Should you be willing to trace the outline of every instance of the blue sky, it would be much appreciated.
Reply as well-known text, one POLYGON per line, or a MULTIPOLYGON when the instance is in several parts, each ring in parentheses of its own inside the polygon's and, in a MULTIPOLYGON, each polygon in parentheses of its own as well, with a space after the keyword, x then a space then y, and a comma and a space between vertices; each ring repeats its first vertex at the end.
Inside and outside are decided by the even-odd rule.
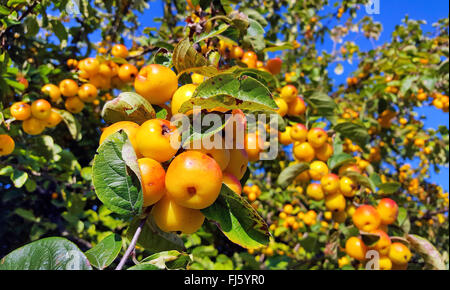
MULTIPOLYGON (((375 43, 377 46, 389 41, 392 33, 397 25, 401 24, 404 17, 408 15, 410 19, 420 20, 424 20, 428 23, 421 28, 425 31, 435 31, 431 25, 439 19, 448 17, 449 6, 449 2, 444 0, 431 0, 427 1, 419 0, 379 0, 380 5, 379 14, 371 14, 374 20, 382 24, 383 30, 379 39, 375 43)), ((153 20, 163 16, 163 5, 161 0, 150 2, 150 8, 146 10, 143 14, 139 14, 141 25, 136 34, 141 34, 145 27, 160 27, 160 23, 153 20)), ((426 116, 425 125, 426 128, 437 128, 437 125, 445 125, 449 128, 449 115, 432 107, 424 107, 414 110, 421 115, 426 116)), ((341 76, 334 73, 334 67, 336 64, 331 65, 329 69, 329 75, 334 80, 336 85, 345 82, 346 77, 356 68, 357 64, 351 65, 347 63, 342 63, 344 67, 344 72, 341 76)), ((447 192, 449 188, 449 169, 448 168, 442 167, 440 173, 436 173, 432 172, 431 181, 441 185, 447 192)), ((372 44, 363 37, 355 38, 356 34, 352 33, 345 40, 354 40, 361 50, 366 51, 372 48, 372 44)), ((318 46, 320 50, 332 51, 332 40, 325 40, 324 44, 318 46)), ((358 13, 357 20, 367 15, 366 11, 363 6, 358 13)), ((332 8, 334 12, 336 8, 329 7, 319 13, 319 15, 326 13, 332 8)), ((92 37, 92 41, 99 41, 99 35, 97 34, 92 37)), ((418 166, 418 161, 414 160, 410 162, 413 166, 418 166)), ((341 25, 346 18, 345 14, 341 21, 341 25)))

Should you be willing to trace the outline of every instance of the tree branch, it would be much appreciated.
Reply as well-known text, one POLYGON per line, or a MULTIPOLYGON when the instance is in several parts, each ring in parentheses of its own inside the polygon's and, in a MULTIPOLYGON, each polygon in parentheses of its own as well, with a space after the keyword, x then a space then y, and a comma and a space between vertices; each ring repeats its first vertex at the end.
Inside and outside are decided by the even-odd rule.
POLYGON ((121 270, 128 259, 133 252, 134 252, 136 244, 144 226, 148 217, 148 213, 147 211, 145 217, 141 220, 139 225, 135 232, 130 244, 115 270, 121 270))

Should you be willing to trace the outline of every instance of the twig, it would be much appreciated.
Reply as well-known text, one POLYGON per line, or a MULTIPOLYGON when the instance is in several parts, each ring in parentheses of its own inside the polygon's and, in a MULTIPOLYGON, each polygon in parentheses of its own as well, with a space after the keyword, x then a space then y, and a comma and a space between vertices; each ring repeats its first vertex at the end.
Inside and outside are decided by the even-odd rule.
POLYGON ((115 270, 121 270, 133 251, 134 251, 137 241, 140 235, 148 217, 148 213, 141 221, 138 227, 135 232, 130 244, 115 270))

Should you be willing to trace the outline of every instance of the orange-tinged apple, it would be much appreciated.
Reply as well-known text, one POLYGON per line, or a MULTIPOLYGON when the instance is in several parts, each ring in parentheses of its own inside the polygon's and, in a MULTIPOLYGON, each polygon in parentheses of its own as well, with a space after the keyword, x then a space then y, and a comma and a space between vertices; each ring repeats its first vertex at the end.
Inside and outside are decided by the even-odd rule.
POLYGON ((255 162, 253 161, 258 161, 260 158, 260 154, 263 150, 264 142, 260 136, 256 133, 247 133, 244 138, 244 146, 248 156, 249 160, 250 161, 255 162))
POLYGON ((397 203, 393 200, 389 198, 385 198, 381 199, 377 207, 377 210, 380 216, 382 224, 387 225, 394 223, 397 218, 398 212, 398 207, 397 203))
POLYGON ((18 120, 22 121, 27 119, 31 117, 31 113, 32 113, 30 105, 22 101, 21 102, 17 102, 13 104, 10 108, 10 110, 11 116, 18 120))
POLYGON ((281 59, 277 57, 277 58, 270 59, 267 61, 266 68, 274 75, 280 73, 282 65, 282 61, 281 59))
POLYGON ((381 219, 379 214, 375 208, 373 206, 369 205, 361 205, 363 206, 358 207, 352 217, 353 222, 354 224, 358 229, 366 232, 370 232, 377 229, 381 223, 381 219))
POLYGON ((292 102, 292 101, 296 100, 298 92, 297 88, 295 86, 291 85, 286 85, 281 89, 280 96, 288 103, 292 102))
POLYGON ((389 236, 382 230, 378 229, 371 232, 372 234, 376 234, 380 236, 380 239, 373 245, 368 247, 377 251, 378 251, 381 256, 387 256, 389 253, 390 248, 391 244, 391 240, 389 236))
POLYGON ((170 164, 167 170, 165 183, 166 185, 167 193, 173 201, 182 206, 194 209, 202 209, 211 205, 218 198, 222 184, 223 176, 219 165, 214 159, 200 152, 194 151, 186 151, 175 157, 170 164))
POLYGON ((324 199, 325 196, 321 186, 319 183, 310 183, 307 187, 306 192, 307 196, 317 201, 324 199))
POLYGON ((332 194, 337 192, 339 188, 339 178, 336 174, 330 173, 328 174, 323 176, 320 181, 321 185, 323 189, 326 194, 332 194))
POLYGON ((315 148, 319 148, 325 144, 328 138, 328 136, 325 130, 321 128, 317 128, 317 127, 309 130, 307 135, 307 139, 311 146, 315 148))
POLYGON ((186 234, 190 234, 195 232, 201 227, 203 223, 205 218, 201 211, 196 209, 192 209, 181 206, 176 203, 166 194, 164 197, 153 206, 151 213, 158 227, 162 230, 166 232, 181 232, 186 234))
POLYGON ((160 200, 164 196, 165 192, 165 171, 159 162, 150 158, 139 158, 138 161, 139 169, 140 171, 143 190, 143 207, 147 207, 154 204, 160 200))
POLYGON ((303 162, 311 162, 314 158, 315 154, 315 150, 314 149, 309 142, 304 142, 302 143, 298 143, 294 144, 294 146, 293 153, 296 159, 303 162))
POLYGON ((159 162, 165 162, 172 158, 177 152, 180 146, 180 134, 176 127, 167 120, 159 119, 151 119, 142 124, 137 131, 136 136, 136 142, 138 151, 145 157, 151 158, 159 162))
POLYGON ((307 138, 308 131, 305 125, 301 124, 302 123, 297 123, 291 127, 290 134, 292 140, 300 142, 305 142, 307 138))
POLYGON ((223 175, 223 183, 228 186, 231 190, 235 192, 236 194, 241 195, 242 191, 242 186, 239 180, 235 176, 230 173, 224 172, 223 175))
POLYGON ((178 87, 178 80, 176 74, 170 69, 164 66, 157 64, 150 64, 150 65, 143 67, 139 72, 136 78, 135 77, 134 85, 136 92, 148 100, 152 104, 157 104, 155 105, 163 104, 170 100, 178 87))
POLYGON ((361 239, 353 236, 349 238, 346 242, 345 248, 345 252, 351 257, 355 259, 361 261, 363 261, 367 258, 365 257, 367 250, 367 248, 361 239))
POLYGON ((232 174, 237 178, 240 180, 244 175, 247 169, 248 165, 248 161, 249 161, 247 153, 244 149, 231 149, 229 150, 230 154, 230 160, 228 165, 223 172, 227 172, 232 174))
POLYGON ((301 97, 297 96, 293 101, 292 100, 288 107, 288 112, 286 113, 290 116, 299 116, 304 114, 306 110, 306 105, 304 101, 301 97))

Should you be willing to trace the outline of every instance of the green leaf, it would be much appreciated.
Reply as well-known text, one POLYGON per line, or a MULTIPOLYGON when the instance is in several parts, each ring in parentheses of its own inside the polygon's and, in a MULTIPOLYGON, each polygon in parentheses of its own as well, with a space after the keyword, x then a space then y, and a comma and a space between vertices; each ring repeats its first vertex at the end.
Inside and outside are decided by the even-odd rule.
POLYGON ((210 65, 207 59, 202 55, 193 47, 188 38, 184 38, 175 46, 172 57, 172 61, 179 75, 180 74, 186 72, 195 72, 201 74, 205 76, 211 76, 216 75, 218 71, 216 67, 210 65))
POLYGON ((266 86, 270 87, 271 88, 275 88, 279 87, 279 83, 276 77, 270 73, 266 71, 262 71, 258 69, 252 68, 243 68, 235 66, 223 72, 229 73, 228 72, 236 74, 237 77, 248 76, 253 78, 261 82, 266 86))
POLYGON ((344 153, 338 153, 340 154, 335 154, 330 157, 327 163, 328 163, 328 167, 332 170, 339 167, 343 165, 351 162, 355 162, 355 159, 350 154, 344 153))
POLYGON ((140 263, 142 264, 138 264, 127 269, 128 270, 162 270, 157 266, 152 264, 146 263, 140 263))
POLYGON ((342 234, 345 238, 345 240, 349 238, 350 237, 354 236, 358 236, 360 233, 359 229, 354 226, 347 226, 343 223, 342 222, 339 226, 339 229, 342 234))
POLYGON ((28 173, 26 172, 15 169, 14 170, 10 177, 13 182, 15 187, 17 188, 21 188, 26 182, 28 178, 28 173))
POLYGON ((410 220, 408 214, 407 209, 403 208, 404 207, 399 207, 398 212, 397 218, 396 222, 403 232, 407 233, 410 231, 411 223, 410 225, 410 220))
POLYGON ((365 245, 370 246, 368 247, 373 246, 379 241, 380 237, 381 236, 377 234, 360 231, 360 234, 363 241, 365 245))
POLYGON ((429 77, 424 77, 426 78, 421 79, 421 82, 424 87, 429 91, 433 91, 436 83, 437 79, 429 77))
POLYGON ((386 183, 380 184, 377 186, 379 190, 378 194, 391 194, 397 192, 401 186, 401 184, 397 182, 390 182, 386 183))
POLYGON ((312 109, 312 113, 315 115, 328 116, 332 116, 335 114, 334 112, 337 107, 336 103, 335 102, 331 97, 326 94, 322 92, 313 91, 309 91, 304 94, 304 100, 310 105, 312 109))
POLYGON ((202 109, 212 109, 218 107, 223 107, 229 109, 237 109, 257 111, 265 111, 274 112, 277 108, 270 92, 262 83, 251 77, 245 76, 238 78, 233 74, 229 73, 224 73, 208 79, 198 86, 191 99, 183 103, 179 111, 183 113, 193 110, 193 106, 201 106, 202 109))
POLYGON ((54 111, 58 113, 62 117, 65 124, 66 124, 69 131, 71 135, 74 140, 79 141, 82 139, 81 128, 81 126, 77 119, 69 112, 64 110, 60 110, 53 108, 54 111))
POLYGON ((422 237, 415 235, 410 234, 406 236, 406 237, 413 251, 418 253, 424 258, 426 265, 426 269, 441 270, 446 270, 446 266, 442 257, 436 248, 426 239, 422 237))
POLYGON ((109 123, 113 123, 121 121, 129 121, 134 122, 140 125, 141 124, 148 120, 156 117, 156 113, 151 104, 144 98, 138 94, 131 92, 123 92, 117 97, 105 103, 101 114, 104 120, 109 123))
POLYGON ((60 41, 60 42, 67 41, 68 37, 68 34, 65 27, 64 26, 59 20, 52 20, 51 22, 53 31, 60 41))
MULTIPOLYGON (((164 251, 173 250, 184 251, 184 245, 182 240, 177 234, 165 232, 158 228, 154 221, 152 216, 149 215, 138 239, 137 244, 142 247, 151 252, 159 252, 164 251)), ((130 223, 130 225, 127 231, 127 237, 131 240, 141 221, 140 217, 135 217, 130 223)))
POLYGON ((18 215, 24 219, 33 222, 39 222, 39 219, 35 217, 35 216, 31 210, 26 210, 22 208, 16 208, 14 211, 14 213, 18 215))
POLYGON ((47 135, 39 135, 34 138, 34 142, 28 146, 31 149, 37 154, 44 157, 49 160, 57 160, 58 158, 57 154, 58 155, 62 150, 60 146, 54 143, 54 139, 51 136, 47 135))
POLYGON ((78 248, 75 244, 64 238, 58 237, 49 237, 33 242, 15 250, 0 260, 0 270, 88 270, 92 269, 86 257, 78 248))
POLYGON ((27 0, 10 0, 7 2, 7 6, 11 7, 14 6, 21 4, 23 4, 27 3, 27 0))
POLYGON ((292 44, 288 42, 280 43, 279 44, 271 43, 266 40, 266 48, 263 49, 263 52, 273 52, 283 50, 292 49, 294 48, 292 44))
POLYGON ((135 152, 128 138, 126 133, 121 130, 109 136, 108 136, 104 142, 100 145, 94 158, 93 169, 93 182, 97 196, 111 211, 124 215, 136 214, 140 214, 142 210, 143 197, 140 179, 140 173, 135 152))
POLYGON ((400 206, 398 210, 397 221, 398 225, 400 225, 400 227, 408 216, 407 214, 407 210, 405 208, 401 207, 400 206))
POLYGON ((285 188, 292 184, 295 178, 300 174, 305 171, 309 169, 309 164, 307 163, 297 163, 286 168, 282 171, 278 177, 277 182, 281 187, 285 188))
POLYGON ((239 9, 241 10, 240 11, 249 18, 250 18, 257 21, 264 27, 268 25, 268 23, 264 16, 259 13, 254 9, 243 7, 239 9))
POLYGON ((300 240, 300 245, 308 252, 315 252, 319 250, 320 246, 320 243, 319 245, 317 234, 313 233, 305 237, 300 240))
POLYGON ((152 255, 142 260, 141 263, 128 269, 129 270, 155 269, 154 266, 157 269, 173 269, 171 270, 180 269, 186 269, 186 267, 191 261, 190 256, 184 253, 174 250, 171 251, 165 251, 158 253, 152 255))
POLYGON ((229 25, 225 23, 221 23, 217 26, 213 28, 211 31, 204 33, 201 34, 196 37, 194 42, 197 43, 207 39, 218 35, 224 32, 230 25, 229 25))
POLYGON ((1 168, 0 169, 0 176, 4 176, 11 175, 14 171, 13 167, 9 165, 1 168))
POLYGON ((0 14, 5 15, 9 15, 11 13, 9 9, 6 7, 2 5, 0 5, 0 14))
POLYGON ((101 270, 109 266, 113 262, 120 252, 122 245, 122 240, 120 236, 116 234, 110 234, 109 236, 105 237, 102 241, 92 248, 85 253, 85 254, 92 266, 96 268, 101 270))
POLYGON ((20 91, 24 91, 25 87, 23 84, 13 80, 6 78, 4 78, 4 80, 9 86, 14 88, 20 91))
POLYGON ((204 128, 205 126, 200 127, 200 132, 194 130, 193 126, 190 127, 191 130, 189 134, 184 134, 183 138, 185 138, 182 142, 182 147, 184 148, 196 140, 201 140, 205 139, 210 138, 215 135, 222 131, 231 119, 229 118, 230 119, 222 120, 219 125, 220 126, 214 126, 217 124, 213 123, 210 127, 204 128))
POLYGON ((345 123, 340 123, 335 126, 334 125, 334 130, 339 133, 340 133, 342 137, 347 138, 351 140, 357 144, 362 148, 364 148, 367 143, 369 142, 370 138, 370 136, 367 131, 363 126, 350 122, 343 122, 345 123))
POLYGON ((355 182, 360 185, 370 189, 372 192, 376 192, 376 187, 373 183, 369 178, 354 171, 347 171, 343 173, 343 176, 346 176, 350 178, 355 182))
POLYGON ((24 22, 26 30, 26 36, 28 37, 32 37, 36 35, 39 31, 40 28, 35 16, 34 15, 30 15, 32 16, 27 17, 24 22))
POLYGON ((252 249, 261 247, 268 244, 270 235, 268 231, 268 227, 264 220, 260 217, 255 209, 239 195, 235 193, 225 185, 223 185, 219 196, 215 202, 210 206, 201 210, 202 212, 208 219, 216 222, 219 228, 227 237, 231 241, 245 248, 252 249))
POLYGON ((371 173, 369 177, 373 184, 378 187, 378 186, 383 183, 382 182, 381 177, 376 173, 371 173))
POLYGON ((406 92, 410 90, 412 85, 418 78, 417 76, 407 76, 402 82, 400 89, 400 95, 404 96, 406 93, 406 92))
POLYGON ((86 167, 82 168, 82 169, 80 173, 83 178, 84 179, 90 181, 92 180, 92 167, 86 167))
POLYGON ((250 43, 250 44, 253 48, 253 50, 257 52, 262 51, 265 47, 264 29, 258 21, 248 18, 249 25, 247 29, 247 34, 244 36, 243 41, 246 42, 250 43))

